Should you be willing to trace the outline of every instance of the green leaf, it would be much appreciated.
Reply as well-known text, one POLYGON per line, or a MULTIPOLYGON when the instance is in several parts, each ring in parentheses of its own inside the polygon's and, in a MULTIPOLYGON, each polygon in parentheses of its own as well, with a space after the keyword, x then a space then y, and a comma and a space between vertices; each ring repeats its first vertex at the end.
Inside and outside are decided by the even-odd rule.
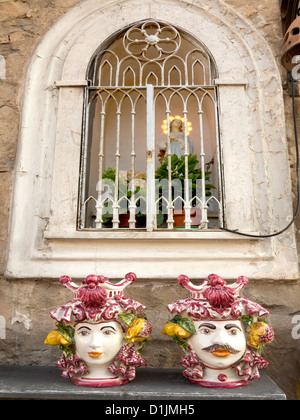
POLYGON ((244 315, 243 317, 242 315, 242 321, 248 325, 250 329, 252 328, 253 324, 253 318, 252 316, 248 316, 244 315))
POLYGON ((63 352, 66 359, 67 359, 75 353, 75 351, 74 347, 66 346, 68 347, 61 345, 59 347, 63 352))
POLYGON ((188 344, 184 339, 180 338, 175 335, 173 338, 173 341, 178 344, 184 347, 185 350, 188 351, 188 344))
POLYGON ((103 172, 102 178, 105 179, 109 179, 113 181, 115 181, 116 170, 111 168, 110 166, 105 172, 103 172))
POLYGON ((105 225, 111 223, 113 216, 111 215, 104 215, 106 216, 102 216, 103 224, 105 225))
POLYGON ((194 325, 194 324, 190 319, 186 318, 183 318, 178 321, 178 325, 186 331, 192 334, 195 334, 196 332, 194 325))
POLYGON ((178 320, 182 319, 181 318, 179 315, 175 315, 175 317, 169 321, 171 323, 178 324, 178 320))
POLYGON ((212 172, 205 172, 205 177, 206 181, 210 179, 210 174, 211 176, 212 172))
POLYGON ((213 185, 211 184, 205 184, 205 188, 209 190, 211 189, 215 189, 217 188, 213 185))
POLYGON ((261 356, 264 348, 266 346, 263 344, 261 345, 259 345, 258 353, 260 357, 261 356))
POLYGON ((164 214, 160 212, 159 212, 156 217, 157 217, 157 224, 158 226, 162 225, 162 224, 164 221, 164 214))
POLYGON ((63 352, 66 359, 73 355, 75 352, 74 343, 74 339, 75 331, 73 327, 69 325, 67 325, 62 322, 57 322, 56 325, 59 333, 68 341, 69 341, 70 345, 62 345, 62 343, 59 347, 63 352))
POLYGON ((185 167, 185 162, 182 162, 177 168, 177 172, 180 173, 181 172, 182 174, 182 171, 185 167))
POLYGON ((188 318, 182 318, 178 315, 176 315, 173 319, 168 322, 170 322, 178 325, 186 331, 192 334, 195 334, 196 332, 193 321, 192 321, 188 318))
POLYGON ((125 312, 118 314, 118 315, 126 325, 131 326, 137 317, 134 315, 128 312, 126 313, 125 312))
POLYGON ((202 172, 194 174, 193 173, 193 178, 192 176, 193 181, 196 181, 198 179, 202 179, 202 172))
POLYGON ((64 323, 60 322, 59 322, 55 324, 57 325, 58 331, 62 336, 64 338, 70 343, 73 344, 74 342, 74 336, 75 332, 74 328, 69 325, 65 325, 64 323))

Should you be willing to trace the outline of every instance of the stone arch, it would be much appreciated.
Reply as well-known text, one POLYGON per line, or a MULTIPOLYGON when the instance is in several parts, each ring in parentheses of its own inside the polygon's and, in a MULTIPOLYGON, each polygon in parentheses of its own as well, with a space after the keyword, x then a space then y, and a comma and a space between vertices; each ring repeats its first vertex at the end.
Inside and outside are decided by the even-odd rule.
MULTIPOLYGON (((223 168, 226 187, 224 191, 229 228, 239 228, 250 232, 263 230, 274 231, 286 225, 286 220, 292 211, 281 80, 277 64, 270 48, 263 36, 244 18, 221 0, 212 0, 209 7, 201 1, 181 0, 158 0, 154 2, 130 0, 119 1, 115 0, 85 0, 71 9, 57 21, 44 37, 36 49, 29 63, 25 80, 17 159, 7 275, 24 276, 41 276, 41 267, 45 267, 45 275, 56 276, 51 262, 63 247, 54 245, 57 233, 76 236, 76 215, 78 188, 78 174, 82 125, 82 108, 83 88, 86 84, 86 71, 97 48, 116 33, 134 22, 150 18, 168 22, 188 32, 205 44, 215 59, 220 76, 215 82, 220 87, 221 133, 223 168), (65 178, 63 183, 59 169, 67 159, 72 161, 72 168, 64 172, 65 178), (276 183, 272 182, 272 172, 276 168, 280 173, 276 183), (26 238, 28 246, 20 251, 19 241, 26 238), (230 186, 237 182, 240 195, 230 186), (61 117, 61 109, 68 110, 68 114, 61 117), (241 216, 236 227, 237 211, 241 216), (36 200, 35 209, 31 205, 32 199, 36 200)), ((294 252, 294 240, 288 251, 294 252)), ((270 258, 268 246, 265 253, 270 258)))

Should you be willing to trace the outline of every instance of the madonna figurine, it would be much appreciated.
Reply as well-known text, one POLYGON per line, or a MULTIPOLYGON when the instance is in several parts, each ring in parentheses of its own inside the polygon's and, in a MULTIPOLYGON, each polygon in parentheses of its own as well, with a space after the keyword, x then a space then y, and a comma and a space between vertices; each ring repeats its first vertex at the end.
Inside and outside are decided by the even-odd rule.
POLYGON ((229 285, 219 276, 212 274, 204 282, 201 286, 194 286, 186 275, 182 275, 177 279, 180 285, 191 292, 191 297, 169 304, 167 308, 171 314, 177 314, 165 326, 162 333, 171 337, 177 343, 181 345, 186 355, 180 364, 187 369, 182 373, 194 384, 212 388, 232 388, 247 385, 251 380, 260 378, 258 370, 264 368, 269 364, 260 356, 265 345, 272 342, 274 338, 274 331, 266 320, 268 312, 258 304, 239 296, 239 292, 247 285, 249 279, 240 276, 235 284, 229 285))
POLYGON ((159 152, 158 157, 161 164, 163 160, 168 149, 168 144, 170 140, 170 149, 171 155, 176 154, 178 158, 182 157, 185 153, 185 148, 187 147, 188 154, 193 154, 194 150, 194 143, 188 135, 187 138, 187 146, 185 143, 185 139, 183 123, 182 119, 178 116, 171 121, 170 126, 170 133, 159 140, 157 145, 159 152))
POLYGON ((146 362, 138 352, 143 346, 151 334, 152 329, 151 325, 143 314, 147 307, 123 295, 123 290, 135 281, 136 277, 135 273, 128 273, 122 281, 116 284, 111 283, 105 276, 90 275, 84 279, 80 287, 73 283, 70 277, 64 276, 60 278, 61 284, 73 291, 74 297, 64 305, 51 312, 51 316, 56 322, 57 330, 51 332, 44 343, 59 347, 64 352, 56 366, 63 370, 62 376, 71 379, 76 385, 92 387, 106 387, 123 385, 135 378, 135 368, 142 366, 146 366, 146 362))

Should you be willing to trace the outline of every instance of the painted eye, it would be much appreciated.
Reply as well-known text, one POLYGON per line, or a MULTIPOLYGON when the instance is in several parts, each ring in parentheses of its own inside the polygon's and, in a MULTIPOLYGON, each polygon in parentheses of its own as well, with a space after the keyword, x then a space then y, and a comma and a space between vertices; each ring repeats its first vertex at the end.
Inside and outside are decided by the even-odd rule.
POLYGON ((87 331, 80 331, 78 334, 79 336, 84 337, 88 336, 91 334, 87 331))
POLYGON ((200 333, 204 335, 209 335, 213 332, 209 329, 207 328, 202 328, 201 330, 200 328, 200 333))
POLYGON ((232 329, 229 331, 229 335, 234 336, 238 335, 238 329, 232 329))
POLYGON ((106 330, 102 332, 104 333, 103 334, 107 336, 113 335, 115 333, 111 330, 106 330))

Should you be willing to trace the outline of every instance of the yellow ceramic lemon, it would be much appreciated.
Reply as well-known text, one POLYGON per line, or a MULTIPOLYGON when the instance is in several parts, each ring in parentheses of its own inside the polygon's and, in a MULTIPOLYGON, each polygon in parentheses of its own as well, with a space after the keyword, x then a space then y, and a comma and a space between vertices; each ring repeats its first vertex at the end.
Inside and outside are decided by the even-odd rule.
POLYGON ((175 331, 175 335, 180 338, 184 338, 182 339, 189 338, 191 335, 191 333, 190 333, 178 325, 176 325, 174 331, 175 331))
POLYGON ((249 342, 248 340, 248 345, 253 347, 258 350, 261 343, 260 342, 260 337, 264 335, 268 326, 265 322, 256 322, 258 323, 254 323, 251 330, 250 330, 248 334, 249 342))
POLYGON ((176 324, 171 323, 167 323, 163 329, 162 332, 162 334, 166 335, 170 337, 173 337, 175 334, 175 330, 176 324))
POLYGON ((53 346, 64 345, 68 345, 71 343, 65 339, 58 331, 53 331, 49 333, 45 341, 45 344, 48 344, 53 346))
POLYGON ((128 328, 126 337, 127 341, 132 343, 136 341, 144 341, 144 340, 149 338, 151 331, 152 328, 150 323, 145 319, 141 318, 137 318, 129 328, 128 328))
POLYGON ((176 324, 171 323, 167 323, 162 331, 162 334, 172 337, 176 335, 177 337, 182 338, 189 338, 191 335, 192 334, 185 330, 183 328, 176 324))
POLYGON ((134 337, 138 336, 140 331, 142 331, 145 325, 146 321, 145 319, 139 318, 133 322, 132 326, 128 328, 126 337, 127 339, 131 339, 134 337))

